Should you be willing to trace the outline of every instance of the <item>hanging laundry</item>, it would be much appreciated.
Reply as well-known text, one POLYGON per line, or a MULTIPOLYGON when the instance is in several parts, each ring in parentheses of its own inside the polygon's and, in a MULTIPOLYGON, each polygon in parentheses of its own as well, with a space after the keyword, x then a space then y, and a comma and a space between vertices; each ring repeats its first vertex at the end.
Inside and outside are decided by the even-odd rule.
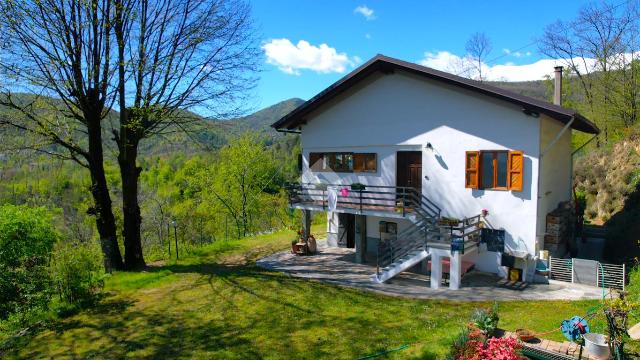
POLYGON ((342 197, 347 197, 349 196, 349 192, 348 188, 342 188, 340 191, 342 197))
POLYGON ((337 206, 338 191, 337 187, 328 187, 327 190, 327 201, 328 211, 335 211, 337 206))

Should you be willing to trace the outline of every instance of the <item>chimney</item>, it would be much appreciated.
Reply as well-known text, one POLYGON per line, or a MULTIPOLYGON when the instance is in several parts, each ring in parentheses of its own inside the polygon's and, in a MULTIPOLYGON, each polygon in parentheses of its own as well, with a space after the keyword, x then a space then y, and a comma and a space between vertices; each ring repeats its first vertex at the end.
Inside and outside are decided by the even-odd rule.
POLYGON ((553 104, 561 106, 562 102, 562 80, 563 66, 554 66, 555 74, 554 87, 554 91, 553 104))

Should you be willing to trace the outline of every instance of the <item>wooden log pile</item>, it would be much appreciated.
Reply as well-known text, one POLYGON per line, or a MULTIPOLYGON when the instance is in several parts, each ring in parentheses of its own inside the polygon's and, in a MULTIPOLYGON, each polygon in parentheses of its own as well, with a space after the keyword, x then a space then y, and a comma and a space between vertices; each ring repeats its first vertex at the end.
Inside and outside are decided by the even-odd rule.
POLYGON ((558 207, 548 214, 546 218, 546 231, 544 239, 544 249, 549 251, 550 255, 554 257, 563 257, 569 248, 573 234, 574 214, 572 204, 569 202, 563 202, 558 205, 558 207))

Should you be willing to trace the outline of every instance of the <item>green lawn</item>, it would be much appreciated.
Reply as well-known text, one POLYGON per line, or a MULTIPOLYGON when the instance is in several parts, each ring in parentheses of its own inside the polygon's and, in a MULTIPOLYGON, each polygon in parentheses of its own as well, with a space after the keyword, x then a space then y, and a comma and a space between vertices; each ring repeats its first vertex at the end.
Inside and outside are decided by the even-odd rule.
MULTIPOLYGON (((405 300, 295 278, 257 268, 253 263, 261 256, 289 246, 293 232, 282 232, 238 241, 220 242, 209 246, 184 260, 141 273, 118 273, 107 281, 105 297, 98 306, 61 320, 33 334, 21 337, 2 355, 9 358, 38 358, 42 357, 93 358, 192 358, 245 359, 249 358, 284 359, 318 358, 337 359, 352 359, 411 343, 409 349, 393 354, 391 358, 439 359, 444 357, 451 341, 475 307, 491 305, 487 303, 466 303, 439 301, 405 300)), ((500 304, 501 316, 500 327, 511 330, 523 326, 538 331, 547 331, 559 325, 561 320, 583 312, 597 302, 550 301, 546 302, 506 302, 500 304)), ((549 338, 562 339, 557 333, 549 338)))

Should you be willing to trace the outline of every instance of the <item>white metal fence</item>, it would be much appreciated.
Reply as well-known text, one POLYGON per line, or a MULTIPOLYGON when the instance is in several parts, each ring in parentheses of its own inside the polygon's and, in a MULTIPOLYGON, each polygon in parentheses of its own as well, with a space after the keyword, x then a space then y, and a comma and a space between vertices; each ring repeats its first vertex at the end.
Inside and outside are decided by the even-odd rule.
POLYGON ((624 264, 619 265, 615 264, 607 264, 592 260, 580 259, 575 258, 569 259, 555 258, 551 257, 549 260, 549 275, 550 279, 561 281, 588 285, 615 289, 624 290, 626 281, 626 269, 624 264))

